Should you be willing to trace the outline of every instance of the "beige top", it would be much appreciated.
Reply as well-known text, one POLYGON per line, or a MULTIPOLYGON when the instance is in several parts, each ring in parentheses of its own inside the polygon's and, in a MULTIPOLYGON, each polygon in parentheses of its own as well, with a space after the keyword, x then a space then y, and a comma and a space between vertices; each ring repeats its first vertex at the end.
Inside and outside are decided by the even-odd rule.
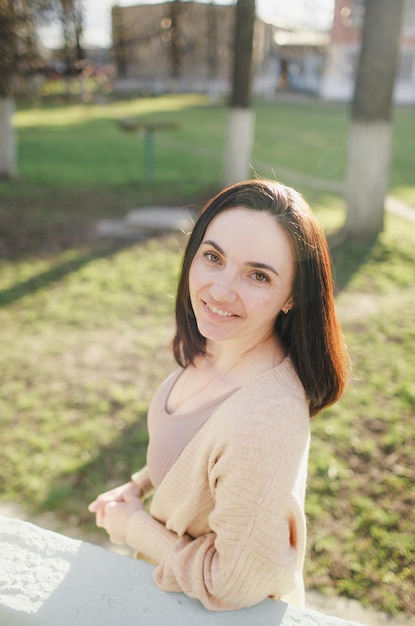
POLYGON ((222 402, 233 394, 235 389, 196 410, 181 414, 169 413, 167 408, 170 392, 183 370, 180 368, 167 378, 156 393, 149 408, 147 422, 149 437, 149 443, 147 451, 147 463, 149 476, 153 485, 158 487, 169 470, 177 460, 184 449, 222 402))
MULTIPOLYGON (((201 601, 206 608, 214 610, 231 610, 253 605, 270 596, 298 605, 304 603, 304 589, 302 573, 306 538, 304 507, 309 441, 309 411, 303 388, 288 357, 280 365, 258 376, 223 401, 188 444, 163 478, 152 499, 150 515, 143 509, 132 516, 127 529, 126 543, 156 565, 153 574, 156 584, 165 591, 181 591, 201 601)), ((150 484, 147 467, 134 476, 136 481, 144 491, 150 484)))

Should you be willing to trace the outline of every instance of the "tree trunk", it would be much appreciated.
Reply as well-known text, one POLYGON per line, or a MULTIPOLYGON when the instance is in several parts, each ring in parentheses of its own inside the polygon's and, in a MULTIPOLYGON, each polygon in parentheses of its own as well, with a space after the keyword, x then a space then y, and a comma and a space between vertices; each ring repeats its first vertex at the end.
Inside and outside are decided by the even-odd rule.
POLYGON ((234 107, 230 109, 228 116, 225 153, 225 185, 229 185, 249 178, 250 159, 254 137, 255 116, 252 109, 244 108, 236 108, 234 107))
POLYGON ((251 82, 253 39, 255 20, 255 0, 237 0, 232 90, 225 150, 225 165, 224 172, 225 184, 231 184, 249 178, 249 170, 254 134, 254 114, 251 108, 251 82))
POLYGON ((355 237, 369 237, 377 234, 383 230, 384 222, 384 206, 388 188, 388 179, 390 160, 392 128, 390 122, 365 122, 353 121, 349 130, 348 161, 347 190, 347 203, 348 207, 345 226, 346 234, 355 237))
POLYGON ((252 61, 253 41, 255 18, 255 0, 237 0, 236 11, 235 41, 234 50, 233 75, 233 81, 231 101, 231 107, 240 108, 250 108, 251 84, 251 71, 252 61))
POLYGON ((387 193, 390 164, 391 138, 392 129, 391 124, 393 93, 398 62, 401 30, 405 4, 405 0, 366 0, 361 50, 351 110, 351 120, 349 133, 346 189, 347 213, 344 229, 345 236, 357 238, 374 236, 383 230, 385 200, 387 193))
POLYGON ((17 176, 16 148, 15 137, 15 132, 12 123, 12 116, 14 112, 14 99, 10 97, 0 97, 0 179, 3 178, 11 179, 17 176))
POLYGON ((13 85, 13 73, 15 69, 16 58, 16 31, 15 14, 11 0, 0 0, 0 178, 14 178, 17 174, 15 136, 15 132, 12 123, 12 117, 14 110, 13 85))
POLYGON ((171 36, 170 45, 170 59, 171 75, 174 79, 178 79, 181 75, 182 71, 183 58, 182 47, 182 9, 181 0, 173 0, 169 5, 171 24, 170 32, 171 36))
POLYGON ((112 8, 112 33, 113 45, 112 49, 114 54, 117 71, 117 75, 123 78, 127 76, 127 65, 128 55, 125 32, 124 25, 122 21, 122 16, 120 7, 115 4, 112 8))

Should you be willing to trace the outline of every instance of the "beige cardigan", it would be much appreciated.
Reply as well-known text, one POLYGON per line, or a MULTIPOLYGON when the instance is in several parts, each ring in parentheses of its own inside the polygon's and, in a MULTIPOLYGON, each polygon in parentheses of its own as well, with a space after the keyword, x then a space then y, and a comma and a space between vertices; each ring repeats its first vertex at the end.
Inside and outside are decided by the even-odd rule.
MULTIPOLYGON (((254 605, 269 596, 300 605, 304 602, 304 589, 302 573, 306 538, 304 505, 309 439, 309 414, 303 388, 290 361, 287 357, 279 366, 254 378, 251 383, 238 390, 219 407, 187 446, 155 492, 149 514, 142 510, 133 515, 127 530, 127 544, 156 565, 153 575, 156 584, 165 591, 180 591, 201 601, 206 608, 213 610, 230 610, 254 605)), ((133 479, 145 490, 151 484, 145 467, 133 479)))

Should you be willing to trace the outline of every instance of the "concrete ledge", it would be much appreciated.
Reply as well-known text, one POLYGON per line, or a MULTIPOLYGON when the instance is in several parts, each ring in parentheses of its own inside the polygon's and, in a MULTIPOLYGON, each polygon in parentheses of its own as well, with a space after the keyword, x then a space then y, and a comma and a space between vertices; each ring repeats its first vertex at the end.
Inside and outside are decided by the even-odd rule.
POLYGON ((172 231, 177 232, 181 231, 187 233, 193 229, 195 210, 178 207, 157 207, 134 209, 128 212, 126 216, 120 219, 103 219, 98 221, 96 225, 96 236, 101 237, 114 237, 132 239, 159 233, 172 231))
POLYGON ((267 600, 254 607, 232 612, 208 612, 199 602, 177 593, 166 593, 159 590, 152 581, 152 567, 146 563, 113 553, 97 546, 72 539, 19 520, 0 517, 0 624, 10 626, 44 626, 48 624, 55 626, 113 626, 117 624, 126 626, 142 624, 146 626, 183 625, 269 626, 350 626, 356 623, 322 615, 316 612, 292 607, 284 603, 267 600))

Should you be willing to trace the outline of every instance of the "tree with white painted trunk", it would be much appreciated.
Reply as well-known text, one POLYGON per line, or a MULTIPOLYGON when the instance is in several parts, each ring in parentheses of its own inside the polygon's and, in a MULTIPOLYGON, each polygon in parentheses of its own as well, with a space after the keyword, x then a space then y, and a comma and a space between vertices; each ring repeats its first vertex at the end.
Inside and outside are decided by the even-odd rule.
POLYGON ((231 184, 249 178, 249 168, 254 136, 254 124, 255 120, 254 113, 251 107, 251 84, 253 39, 255 19, 255 0, 237 0, 236 9, 235 39, 234 50, 232 90, 226 136, 224 173, 225 184, 231 184))
POLYGON ((383 230, 385 200, 388 188, 391 151, 393 92, 398 63, 401 31, 405 4, 405 0, 365 0, 364 5, 365 9, 360 57, 357 73, 351 112, 348 149, 346 190, 347 214, 343 230, 347 237, 366 237, 375 236, 383 230))
POLYGON ((14 178, 17 174, 17 168, 15 134, 12 122, 12 117, 14 110, 14 100, 12 90, 12 80, 16 56, 16 27, 15 14, 12 0, 0 0, 0 178, 14 178))

